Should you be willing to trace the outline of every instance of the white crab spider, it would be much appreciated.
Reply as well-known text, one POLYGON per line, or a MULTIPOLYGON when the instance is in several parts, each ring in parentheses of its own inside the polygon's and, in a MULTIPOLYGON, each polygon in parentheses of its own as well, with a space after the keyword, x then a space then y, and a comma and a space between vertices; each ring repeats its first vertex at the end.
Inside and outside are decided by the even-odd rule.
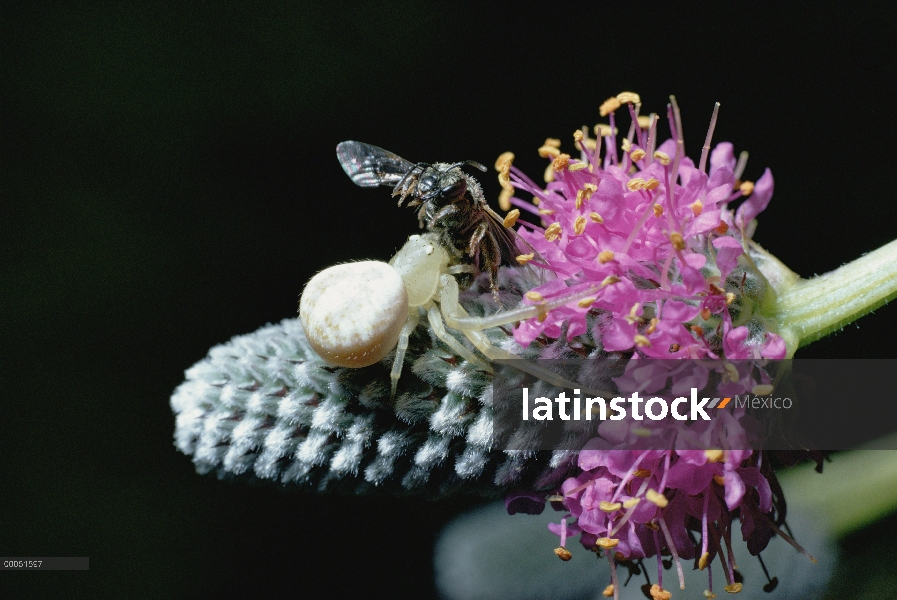
MULTIPOLYGON (((488 361, 518 358, 509 352, 490 343, 480 331, 528 319, 568 303, 594 294, 596 289, 586 289, 537 305, 522 306, 483 317, 470 317, 459 303, 459 288, 454 274, 475 272, 473 265, 450 265, 449 253, 439 244, 437 236, 428 234, 412 235, 390 262, 366 261, 336 265, 317 274, 306 285, 300 301, 300 318, 310 345, 327 362, 337 366, 356 368, 372 365, 384 358, 395 348, 396 352, 391 372, 391 397, 395 396, 410 335, 418 325, 420 312, 422 308, 435 335, 458 355, 487 372, 493 371, 488 361), (462 332, 488 360, 481 359, 446 331, 445 325, 462 332)), ((530 363, 525 370, 550 382, 568 383, 546 369, 530 363)))

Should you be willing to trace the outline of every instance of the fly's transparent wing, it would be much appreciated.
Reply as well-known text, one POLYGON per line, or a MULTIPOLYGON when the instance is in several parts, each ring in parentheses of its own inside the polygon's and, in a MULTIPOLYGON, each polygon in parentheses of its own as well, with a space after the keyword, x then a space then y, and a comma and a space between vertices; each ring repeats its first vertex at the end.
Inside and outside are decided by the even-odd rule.
POLYGON ((343 169, 356 185, 363 187, 388 186, 394 186, 400 182, 410 170, 414 168, 413 164, 393 153, 376 146, 355 141, 344 141, 337 145, 337 157, 343 169))

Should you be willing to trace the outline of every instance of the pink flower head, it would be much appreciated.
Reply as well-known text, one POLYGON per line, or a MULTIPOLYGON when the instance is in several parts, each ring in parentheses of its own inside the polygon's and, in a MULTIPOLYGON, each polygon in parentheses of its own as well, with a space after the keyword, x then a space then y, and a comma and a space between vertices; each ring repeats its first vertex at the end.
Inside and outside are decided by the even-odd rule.
MULTIPOLYGON (((548 300, 592 288, 594 296, 521 323, 513 333, 518 344, 547 343, 563 334, 597 350, 597 356, 629 356, 626 372, 616 383, 648 393, 665 388, 677 394, 706 385, 711 368, 678 369, 675 361, 647 361, 642 359, 783 359, 789 351, 761 312, 765 279, 749 257, 756 217, 769 205, 774 181, 768 168, 756 184, 740 181, 746 156, 736 159, 732 143, 719 143, 710 151, 716 110, 698 164, 685 156, 680 114, 673 98, 664 119, 638 117, 638 95, 626 93, 608 101, 609 124, 595 127, 596 139, 589 138, 585 129, 574 136, 579 156, 564 154, 550 139, 539 153, 551 160, 544 188, 507 163, 504 186, 532 196, 532 202, 510 197, 511 204, 541 217, 541 225, 524 224, 519 233, 539 254, 532 263, 556 276, 529 296, 548 300), (630 130, 618 148, 615 111, 623 106, 631 118, 630 130), (671 138, 660 142, 660 120, 668 122, 671 138)), ((701 570, 718 558, 730 591, 738 591, 731 552, 736 519, 752 554, 760 553, 775 533, 792 542, 778 527, 784 517, 773 504, 774 474, 763 454, 751 449, 750 421, 737 409, 705 423, 604 421, 595 437, 579 452, 578 471, 564 482, 554 497, 568 514, 549 528, 561 537, 561 546, 576 533, 587 548, 604 553, 612 568, 612 584, 617 598, 616 562, 657 557, 659 594, 663 595, 661 555, 671 554, 682 583, 682 559, 694 559, 701 570), (639 451, 638 437, 650 436, 654 443, 639 451)), ((729 364, 719 392, 734 395, 769 382, 749 368, 729 364)))
POLYGON ((669 105, 667 115, 672 137, 660 143, 657 115, 639 125, 635 103, 626 105, 633 119, 619 158, 616 150, 615 117, 598 140, 577 134, 578 159, 547 145, 540 151, 552 161, 544 189, 511 165, 508 177, 513 188, 532 195, 537 206, 516 197, 510 203, 542 217, 542 226, 526 224, 519 233, 542 257, 534 263, 557 277, 533 290, 548 300, 590 287, 595 290, 594 301, 586 307, 572 303, 521 324, 515 331, 515 340, 526 347, 540 336, 555 340, 565 328, 568 338, 585 336, 590 345, 611 352, 632 352, 639 356, 657 358, 783 358, 787 352, 783 340, 772 330, 748 340, 742 323, 735 324, 730 306, 759 303, 743 283, 751 262, 743 257, 749 246, 753 219, 767 207, 773 191, 773 178, 768 169, 756 184, 738 181, 745 164, 736 162, 732 144, 723 141, 708 154, 710 134, 698 165, 684 154, 677 106, 669 105), (729 204, 746 197, 735 211, 729 204))

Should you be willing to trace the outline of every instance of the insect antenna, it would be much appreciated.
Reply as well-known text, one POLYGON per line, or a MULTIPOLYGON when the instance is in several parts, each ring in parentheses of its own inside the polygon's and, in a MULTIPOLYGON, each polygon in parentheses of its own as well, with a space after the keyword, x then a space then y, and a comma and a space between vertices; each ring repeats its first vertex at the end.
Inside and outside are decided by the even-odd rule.
POLYGON ((478 169, 483 172, 487 172, 487 167, 478 162, 471 160, 467 160, 465 161, 461 161, 453 164, 448 167, 445 172, 446 172, 452 169, 467 165, 478 169))

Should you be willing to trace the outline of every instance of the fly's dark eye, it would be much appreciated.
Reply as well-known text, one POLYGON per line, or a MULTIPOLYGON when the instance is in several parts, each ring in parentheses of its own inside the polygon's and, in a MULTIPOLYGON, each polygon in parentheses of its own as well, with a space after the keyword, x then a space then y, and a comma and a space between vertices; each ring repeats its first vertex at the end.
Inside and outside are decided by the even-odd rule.
POLYGON ((447 198, 455 198, 465 193, 467 189, 466 181, 462 178, 449 185, 442 188, 440 195, 447 198))

